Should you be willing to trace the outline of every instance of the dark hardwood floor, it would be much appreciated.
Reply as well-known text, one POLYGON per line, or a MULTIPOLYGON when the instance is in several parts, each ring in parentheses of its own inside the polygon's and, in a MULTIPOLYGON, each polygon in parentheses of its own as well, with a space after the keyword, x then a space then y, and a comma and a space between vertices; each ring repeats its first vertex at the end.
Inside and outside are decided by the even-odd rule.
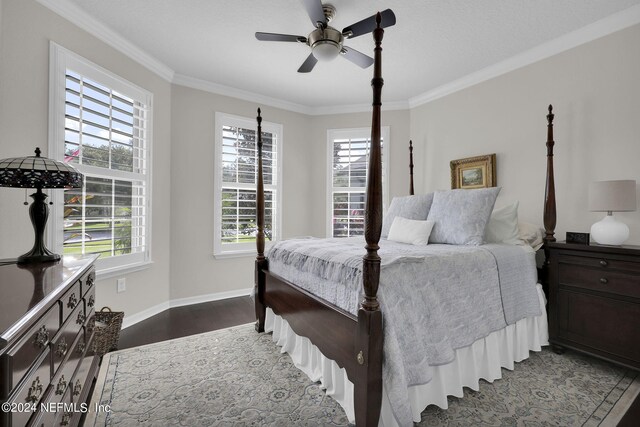
POLYGON ((172 308, 122 330, 118 344, 118 349, 123 349, 220 329, 247 323, 255 321, 254 303, 250 297, 246 296, 180 307, 172 308))
MULTIPOLYGON (((187 306, 172 308, 123 330, 120 336, 118 348, 123 349, 181 337, 230 327, 255 321, 254 302, 249 296, 222 300, 187 306)), ((623 427, 634 427, 639 425, 640 415, 640 396, 639 396, 618 426, 623 427)))

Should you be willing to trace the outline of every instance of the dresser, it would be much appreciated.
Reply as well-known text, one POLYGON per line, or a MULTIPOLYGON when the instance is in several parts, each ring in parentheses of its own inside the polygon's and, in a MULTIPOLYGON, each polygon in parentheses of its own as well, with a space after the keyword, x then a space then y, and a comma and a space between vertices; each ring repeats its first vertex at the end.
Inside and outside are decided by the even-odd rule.
POLYGON ((569 244, 561 242, 548 243, 550 259, 549 274, 549 339, 553 348, 558 352, 567 347, 635 369, 640 369, 640 246, 614 246, 569 244))
POLYGON ((56 262, 17 265, 13 264, 0 265, 0 399, 2 406, 0 413, 0 427, 45 426, 77 426, 88 407, 89 392, 98 369, 99 358, 94 355, 91 345, 95 321, 95 270, 93 265, 97 255, 74 257, 66 257, 56 262))

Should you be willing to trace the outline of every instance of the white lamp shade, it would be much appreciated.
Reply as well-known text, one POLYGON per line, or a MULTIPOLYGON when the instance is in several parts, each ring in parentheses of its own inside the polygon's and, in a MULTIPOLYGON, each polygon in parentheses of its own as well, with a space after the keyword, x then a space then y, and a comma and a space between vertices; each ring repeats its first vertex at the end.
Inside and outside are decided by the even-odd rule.
POLYGON ((626 211, 634 211, 637 209, 636 192, 636 180, 614 180, 612 181, 604 181, 592 182, 589 187, 589 211, 596 211, 619 212, 626 211))

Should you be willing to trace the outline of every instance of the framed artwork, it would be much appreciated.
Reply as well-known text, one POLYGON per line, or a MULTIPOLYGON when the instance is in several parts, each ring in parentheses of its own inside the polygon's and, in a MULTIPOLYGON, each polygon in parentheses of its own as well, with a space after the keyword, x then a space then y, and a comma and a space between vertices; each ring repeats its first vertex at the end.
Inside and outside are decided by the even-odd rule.
POLYGON ((454 160, 450 161, 451 175, 451 189, 469 189, 494 187, 497 185, 496 174, 496 153, 485 155, 454 160))

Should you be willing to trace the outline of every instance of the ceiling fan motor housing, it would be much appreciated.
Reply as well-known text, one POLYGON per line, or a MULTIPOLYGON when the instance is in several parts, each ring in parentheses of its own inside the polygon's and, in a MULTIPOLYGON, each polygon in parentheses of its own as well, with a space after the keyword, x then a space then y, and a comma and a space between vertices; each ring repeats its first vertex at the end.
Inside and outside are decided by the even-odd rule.
POLYGON ((342 49, 344 38, 341 32, 331 27, 323 28, 319 28, 310 33, 308 37, 308 43, 311 48, 314 55, 318 60, 330 60, 336 57, 342 49))

